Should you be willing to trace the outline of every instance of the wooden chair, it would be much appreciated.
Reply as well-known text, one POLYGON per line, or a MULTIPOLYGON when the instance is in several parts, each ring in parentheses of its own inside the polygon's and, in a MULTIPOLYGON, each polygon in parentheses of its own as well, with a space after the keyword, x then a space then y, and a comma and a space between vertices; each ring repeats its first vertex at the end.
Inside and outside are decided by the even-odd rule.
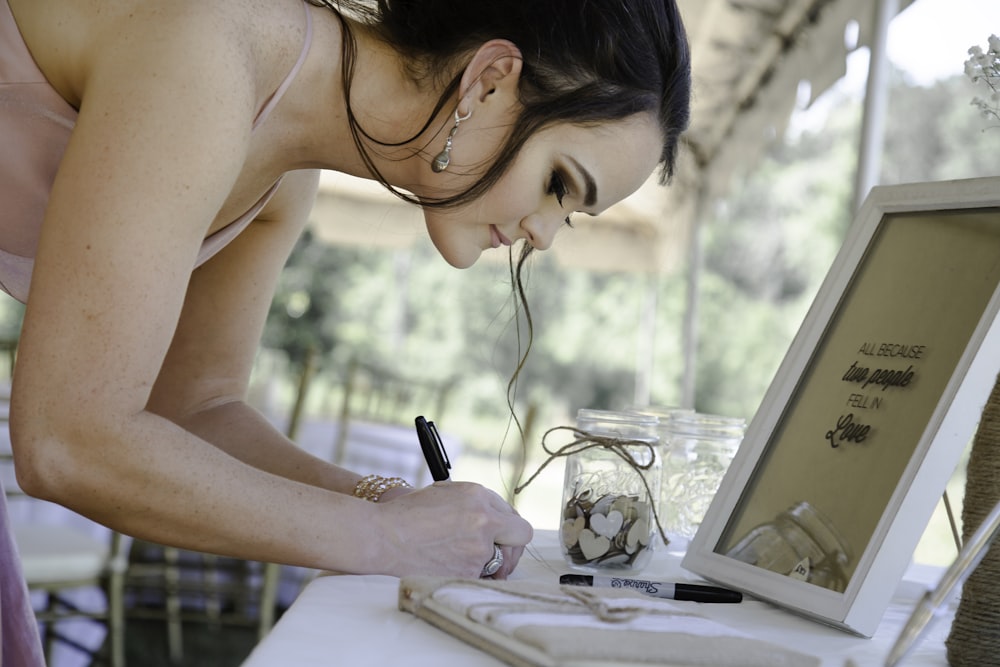
POLYGON ((40 594, 45 602, 34 610, 43 632, 47 662, 55 645, 59 642, 86 653, 112 667, 125 667, 124 642, 125 636, 123 588, 127 566, 128 538, 98 526, 64 508, 27 496, 16 483, 8 429, 9 384, 0 387, 0 484, 4 489, 14 540, 17 546, 24 576, 30 591, 40 594), (107 641, 93 649, 76 635, 61 630, 61 622, 80 618, 92 619, 107 626, 107 641), (101 646, 106 646, 108 655, 100 655, 101 646), (102 598, 96 605, 94 598, 102 598))
POLYGON ((22 569, 30 591, 44 593, 46 603, 34 613, 44 628, 46 655, 49 661, 55 642, 61 642, 100 660, 99 647, 92 649, 69 634, 62 633, 58 625, 62 621, 79 618, 87 618, 102 622, 107 626, 108 640, 102 644, 108 646, 110 655, 104 658, 104 662, 112 667, 125 667, 124 646, 125 636, 123 590, 127 561, 127 539, 117 533, 109 531, 110 541, 100 540, 85 532, 63 524, 15 523, 13 527, 14 538, 20 553, 22 569), (104 595, 103 605, 88 610, 74 598, 74 593, 80 593, 81 589, 97 589, 104 595))
MULTIPOLYGON (((449 395, 455 388, 454 378, 430 379, 413 374, 404 375, 352 357, 344 374, 343 393, 339 412, 332 457, 334 463, 364 474, 371 473, 402 477, 419 486, 431 482, 414 430, 414 418, 419 414, 442 425, 449 395)), ((449 442, 445 428, 442 433, 449 456, 453 458, 458 454, 458 446, 449 442)))
POLYGON ((281 570, 270 564, 221 557, 211 554, 175 548, 137 540, 130 553, 126 583, 127 617, 132 619, 164 621, 167 631, 167 654, 173 664, 181 663, 184 658, 183 634, 185 624, 197 623, 216 627, 241 626, 256 628, 259 638, 263 637, 274 624, 278 579, 281 570))

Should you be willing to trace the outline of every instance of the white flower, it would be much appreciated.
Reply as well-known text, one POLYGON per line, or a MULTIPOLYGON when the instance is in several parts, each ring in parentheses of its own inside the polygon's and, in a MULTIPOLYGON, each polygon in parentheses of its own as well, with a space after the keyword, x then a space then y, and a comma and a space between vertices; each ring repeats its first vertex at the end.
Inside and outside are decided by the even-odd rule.
POLYGON ((984 119, 991 120, 995 119, 1000 120, 1000 37, 994 34, 989 37, 987 53, 980 46, 973 46, 968 49, 970 57, 964 64, 964 73, 975 85, 982 81, 990 90, 989 101, 978 96, 972 98, 971 105, 977 108, 984 119))

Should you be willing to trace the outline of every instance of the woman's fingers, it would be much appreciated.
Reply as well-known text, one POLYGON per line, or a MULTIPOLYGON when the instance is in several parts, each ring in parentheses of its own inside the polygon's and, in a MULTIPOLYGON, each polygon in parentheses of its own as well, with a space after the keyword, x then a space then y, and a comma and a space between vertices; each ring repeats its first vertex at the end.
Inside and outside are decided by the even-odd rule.
POLYGON ((388 532, 395 535, 396 565, 386 563, 394 574, 431 574, 478 577, 493 558, 495 544, 501 547, 504 564, 491 576, 504 579, 514 570, 526 545, 533 537, 533 529, 512 507, 493 492, 479 485, 465 482, 440 482, 379 504, 392 515, 386 517, 395 527, 388 532))
POLYGON ((500 524, 494 534, 494 541, 502 546, 522 547, 530 543, 533 536, 533 528, 529 523, 517 514, 508 514, 500 524))
POLYGON ((514 571, 524 551, 524 546, 518 546, 514 547, 506 546, 502 546, 501 551, 503 555, 503 563, 499 570, 492 575, 484 578, 500 580, 505 579, 514 571))

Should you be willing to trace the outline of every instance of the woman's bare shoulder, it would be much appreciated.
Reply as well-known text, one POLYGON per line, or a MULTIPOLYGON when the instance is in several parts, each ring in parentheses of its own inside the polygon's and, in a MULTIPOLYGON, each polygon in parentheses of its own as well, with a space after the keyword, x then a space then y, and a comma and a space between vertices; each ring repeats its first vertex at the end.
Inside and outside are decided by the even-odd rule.
POLYGON ((284 42, 294 43, 296 24, 302 25, 302 11, 295 2, 276 2, 236 0, 8 0, 17 23, 32 56, 53 87, 73 106, 79 107, 96 68, 126 56, 134 62, 154 64, 165 54, 188 55, 192 70, 192 75, 213 76, 212 64, 230 68, 235 61, 244 62, 254 85, 266 90, 289 67, 282 56, 284 42))

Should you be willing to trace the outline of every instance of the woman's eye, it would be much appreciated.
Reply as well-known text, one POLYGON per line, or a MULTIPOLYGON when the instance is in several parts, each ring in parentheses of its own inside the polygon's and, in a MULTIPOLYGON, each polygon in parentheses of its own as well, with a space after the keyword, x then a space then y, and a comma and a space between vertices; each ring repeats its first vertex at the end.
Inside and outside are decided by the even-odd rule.
POLYGON ((555 196, 560 206, 563 206, 563 200, 567 193, 568 192, 564 178, 556 171, 552 171, 547 192, 555 196))

